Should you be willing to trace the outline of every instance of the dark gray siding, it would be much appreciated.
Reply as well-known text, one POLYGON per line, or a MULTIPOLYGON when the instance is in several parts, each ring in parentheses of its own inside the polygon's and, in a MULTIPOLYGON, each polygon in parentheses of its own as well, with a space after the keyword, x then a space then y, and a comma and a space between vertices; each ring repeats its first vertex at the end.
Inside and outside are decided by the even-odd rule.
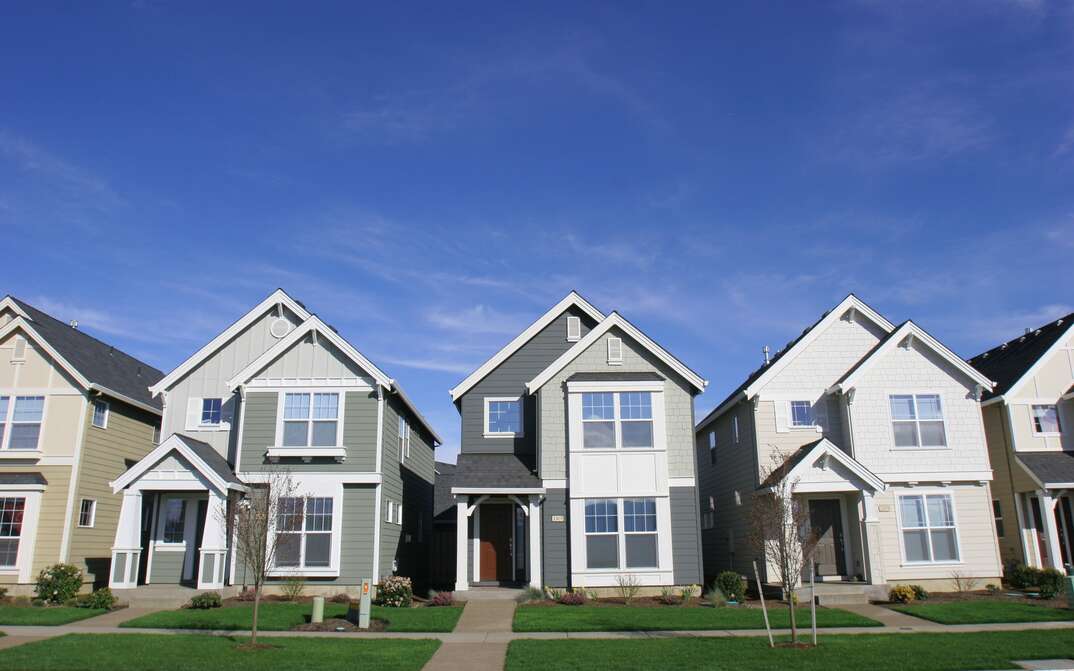
POLYGON ((698 528, 699 528, 696 487, 677 487, 670 489, 670 500, 674 583, 680 585, 701 583, 701 575, 698 528))
POLYGON ((524 394, 524 384, 534 377, 575 343, 566 341, 566 320, 568 316, 579 316, 581 320, 583 338, 595 324, 585 313, 572 306, 531 339, 510 357, 480 381, 460 399, 460 410, 462 417, 461 452, 472 452, 531 454, 535 453, 535 444, 537 412, 535 398, 527 397, 524 402, 524 437, 517 439, 485 439, 484 434, 484 397, 517 396, 524 394))
POLYGON ((570 566, 569 547, 569 524, 567 489, 549 489, 542 505, 542 538, 543 584, 555 587, 566 587, 569 583, 570 566), (562 516, 563 522, 552 522, 552 516, 562 516))
POLYGON ((345 485, 343 497, 340 576, 338 582, 345 585, 359 585, 362 578, 372 578, 375 519, 375 487, 371 485, 345 485))

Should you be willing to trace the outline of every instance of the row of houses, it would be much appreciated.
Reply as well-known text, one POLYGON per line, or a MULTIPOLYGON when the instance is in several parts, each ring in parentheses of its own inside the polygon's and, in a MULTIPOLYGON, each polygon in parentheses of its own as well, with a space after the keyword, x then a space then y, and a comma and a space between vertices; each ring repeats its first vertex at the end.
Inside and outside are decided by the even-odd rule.
MULTIPOLYGON (((394 573, 413 577, 418 584, 464 590, 493 584, 609 589, 625 577, 645 587, 702 583, 729 567, 751 576, 755 559, 750 509, 776 479, 790 478, 817 538, 815 577, 834 594, 867 596, 889 584, 913 582, 943 590, 956 579, 998 583, 1005 563, 1062 567, 1074 552, 1074 446, 1065 430, 1074 392, 1074 314, 1042 326, 965 361, 912 321, 895 324, 850 295, 765 362, 698 422, 693 408, 707 381, 620 314, 603 312, 573 291, 449 391, 462 423, 460 452, 454 465, 433 459, 440 437, 397 382, 298 300, 279 289, 166 374, 17 299, 0 300, 0 585, 28 592, 38 571, 57 562, 74 563, 92 583, 122 590, 149 584, 224 590, 251 583, 227 530, 228 509, 281 469, 293 479, 297 493, 282 504, 274 531, 281 538, 273 578, 304 577, 312 590, 336 593, 394 573)), ((760 561, 761 580, 775 579, 760 561)))

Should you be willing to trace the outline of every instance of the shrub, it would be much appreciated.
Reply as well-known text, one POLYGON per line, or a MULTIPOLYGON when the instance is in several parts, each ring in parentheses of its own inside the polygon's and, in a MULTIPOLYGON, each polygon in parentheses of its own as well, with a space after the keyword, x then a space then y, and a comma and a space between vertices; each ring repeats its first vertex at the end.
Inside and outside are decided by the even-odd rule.
POLYGON ((352 599, 348 594, 344 593, 339 593, 329 598, 329 601, 333 603, 339 603, 343 604, 350 603, 352 599))
POLYGON ((989 593, 993 595, 997 595, 1001 590, 1000 586, 993 583, 989 583, 986 587, 986 589, 989 593))
POLYGON ((545 591, 531 586, 525 589, 522 594, 519 595, 516 600, 519 603, 528 603, 536 601, 542 601, 545 597, 545 591))
POLYGON ((700 586, 696 585, 689 585, 684 587, 680 591, 680 605, 687 606, 692 598, 695 592, 700 592, 700 586))
POLYGON ((75 597, 83 584, 83 572, 75 566, 68 564, 55 564, 42 570, 38 576, 35 589, 38 598, 50 604, 61 604, 75 597))
POLYGON ((564 592, 564 590, 557 588, 545 586, 544 593, 547 598, 553 601, 558 601, 564 592))
POLYGON ((675 588, 671 587, 661 587, 661 595, 659 598, 660 602, 666 605, 673 605, 678 603, 678 597, 675 588))
POLYGON ((600 596, 596 590, 584 590, 584 593, 587 599, 587 600, 595 602, 599 600, 600 596))
POLYGON ((8 591, 6 587, 0 587, 0 600, 6 599, 8 591))
POLYGON ((951 578, 956 592, 961 593, 971 592, 971 591, 975 590, 978 583, 978 579, 969 576, 959 571, 955 571, 951 573, 951 578))
POLYGON ((930 595, 927 590, 920 585, 913 584, 915 585, 909 585, 914 594, 914 600, 923 601, 928 599, 930 595))
POLYGON ((905 585, 897 585, 889 591, 889 601, 895 603, 909 603, 915 600, 915 591, 911 586, 905 585))
POLYGON ((220 594, 215 592, 204 592, 191 598, 188 607, 192 609, 207 609, 218 608, 222 606, 222 600, 220 594))
POLYGON ((79 608, 98 609, 110 610, 115 607, 117 600, 109 588, 105 587, 97 590, 91 594, 78 596, 74 605, 79 608))
POLYGON ((453 606, 455 603, 453 592, 447 591, 435 592, 429 601, 428 605, 432 607, 440 607, 453 606))
POLYGON ((1023 564, 1012 564, 1006 568, 1004 577, 1010 586, 1016 589, 1023 589, 1036 585, 1039 577, 1040 570, 1023 564))
POLYGON ((389 576, 382 579, 377 585, 375 601, 376 605, 391 607, 408 607, 412 604, 413 595, 412 584, 410 578, 399 576, 389 576))
POLYGON ((297 601, 301 596, 305 586, 305 579, 300 576, 291 576, 286 579, 281 588, 284 599, 291 602, 297 601))
POLYGON ((255 590, 250 588, 245 588, 234 598, 241 602, 251 602, 255 600, 255 590))
POLYGON ((566 592, 559 597, 558 602, 559 604, 571 606, 579 606, 584 604, 586 600, 585 595, 581 592, 566 592))
POLYGON ((630 605, 639 593, 641 586, 636 576, 632 574, 627 575, 620 575, 616 577, 617 591, 626 604, 630 605))
POLYGON ((1065 577, 1063 573, 1053 568, 1048 568, 1040 571, 1037 583, 1037 585, 1041 598, 1048 599, 1054 598, 1064 591, 1065 585, 1065 577))
POLYGON ((728 601, 741 601, 744 596, 746 588, 746 583, 738 572, 730 570, 719 573, 716 579, 716 584, 728 601))
POLYGON ((726 597, 716 582, 715 581, 704 595, 704 599, 713 607, 717 608, 725 606, 727 601, 726 597))

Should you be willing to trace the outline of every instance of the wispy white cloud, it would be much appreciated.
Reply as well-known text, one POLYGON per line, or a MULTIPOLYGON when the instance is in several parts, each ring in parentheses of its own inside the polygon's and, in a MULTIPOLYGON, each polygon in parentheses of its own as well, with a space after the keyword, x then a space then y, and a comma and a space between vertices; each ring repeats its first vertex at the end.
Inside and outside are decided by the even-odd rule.
POLYGON ((421 370, 451 373, 461 375, 466 375, 476 368, 478 364, 466 362, 434 359, 429 359, 398 357, 387 356, 380 359, 386 363, 421 370))
POLYGON ((434 326, 442 330, 458 333, 483 334, 516 334, 525 328, 526 324, 534 320, 523 315, 499 311, 486 305, 479 304, 466 309, 450 311, 442 309, 435 309, 426 315, 426 320, 434 326))
POLYGON ((100 176, 54 153, 25 137, 0 128, 0 157, 10 162, 22 173, 47 182, 50 188, 62 193, 65 198, 77 200, 78 204, 102 210, 123 206, 127 202, 100 176))
POLYGON ((1057 158, 1064 156, 1074 150, 1074 123, 1072 123, 1066 130, 1054 150, 1052 155, 1057 158))

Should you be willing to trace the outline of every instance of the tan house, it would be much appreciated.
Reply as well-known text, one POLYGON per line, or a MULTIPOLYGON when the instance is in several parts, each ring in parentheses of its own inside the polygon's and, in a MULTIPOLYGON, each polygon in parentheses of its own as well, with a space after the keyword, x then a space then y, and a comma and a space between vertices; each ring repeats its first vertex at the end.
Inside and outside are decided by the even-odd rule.
POLYGON ((985 395, 982 406, 990 458, 995 474, 992 507, 1003 560, 1007 563, 1024 563, 1031 566, 1060 568, 1074 562, 1074 514, 1071 500, 1074 487, 1074 362, 1074 314, 1070 314, 1019 336, 971 359, 970 363, 997 382, 996 389, 985 395))
POLYGON ((32 594, 34 580, 42 568, 60 562, 75 564, 85 572, 87 583, 102 584, 108 581, 111 552, 122 496, 114 494, 107 484, 153 448, 161 413, 160 402, 152 398, 148 388, 163 376, 162 372, 11 296, 0 299, 0 584, 14 594, 32 594))

